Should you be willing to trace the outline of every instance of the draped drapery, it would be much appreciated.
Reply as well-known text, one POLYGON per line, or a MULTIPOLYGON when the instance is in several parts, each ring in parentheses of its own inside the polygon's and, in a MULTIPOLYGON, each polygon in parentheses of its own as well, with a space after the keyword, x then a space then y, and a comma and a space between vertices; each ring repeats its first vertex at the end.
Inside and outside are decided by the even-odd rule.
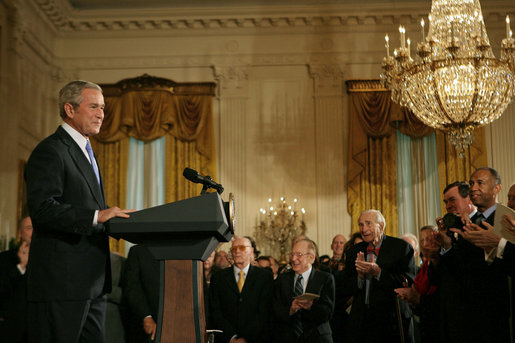
MULTIPOLYGON (((426 126, 407 110, 400 107, 391 100, 390 92, 382 87, 379 80, 348 80, 347 85, 349 96, 349 139, 348 170, 348 210, 352 220, 352 231, 358 231, 356 224, 360 213, 364 210, 371 208, 379 209, 384 215, 387 223, 385 233, 394 236, 398 236, 398 204, 397 181, 396 140, 396 128, 403 134, 412 138, 419 138, 429 136, 435 131, 431 128, 426 126)), ((478 129, 472 146, 466 152, 467 156, 464 160, 459 158, 453 148, 448 142, 444 134, 437 132, 436 137, 439 181, 441 191, 447 183, 455 181, 455 177, 462 174, 467 176, 467 181, 471 171, 480 164, 486 165, 486 151, 483 130, 478 129)), ((409 168, 418 168, 416 164, 409 168)), ((415 170, 415 175, 421 171, 415 170)))
MULTIPOLYGON (((185 167, 196 169, 201 173, 216 178, 215 146, 212 113, 212 100, 215 88, 215 83, 176 83, 170 80, 144 75, 134 79, 123 80, 113 85, 102 85, 105 101, 104 120, 100 133, 94 137, 93 142, 103 177, 107 203, 111 206, 115 205, 125 208, 126 197, 129 137, 146 142, 152 141, 165 136, 165 175, 164 186, 166 203, 198 195, 200 191, 199 186, 192 184, 183 178, 182 172, 185 167)), ((111 239, 111 249, 123 253, 124 244, 111 239)))

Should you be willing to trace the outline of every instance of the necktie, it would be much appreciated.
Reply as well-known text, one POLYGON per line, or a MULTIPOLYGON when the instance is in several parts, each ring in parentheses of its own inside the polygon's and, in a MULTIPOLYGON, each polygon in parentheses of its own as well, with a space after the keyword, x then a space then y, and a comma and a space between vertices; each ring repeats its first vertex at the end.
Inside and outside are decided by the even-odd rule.
POLYGON ((380 247, 375 247, 371 245, 367 246, 367 254, 374 253, 376 256, 377 257, 379 253, 380 247))
POLYGON ((482 221, 486 220, 486 219, 483 214, 478 212, 475 217, 474 222, 475 224, 480 226, 482 225, 482 221))
POLYGON ((237 285, 240 293, 241 293, 245 282, 245 278, 243 270, 240 270, 239 273, 239 277, 237 285))
POLYGON ((300 295, 304 293, 303 290, 302 279, 303 279, 302 275, 298 275, 295 285, 294 296, 296 296, 300 295))
MULTIPOLYGON (((294 314, 294 319, 293 317, 294 323, 294 331, 297 337, 301 335, 303 331, 303 328, 301 320, 300 313, 298 312, 294 314)), ((303 290, 302 279, 303 279, 302 275, 298 275, 295 285, 294 294, 295 297, 304 293, 303 290)))
POLYGON ((87 140, 86 149, 86 150, 88 153, 91 163, 92 166, 97 179, 98 184, 100 185, 100 178, 98 168, 96 162, 91 145, 90 144, 89 140, 87 140))

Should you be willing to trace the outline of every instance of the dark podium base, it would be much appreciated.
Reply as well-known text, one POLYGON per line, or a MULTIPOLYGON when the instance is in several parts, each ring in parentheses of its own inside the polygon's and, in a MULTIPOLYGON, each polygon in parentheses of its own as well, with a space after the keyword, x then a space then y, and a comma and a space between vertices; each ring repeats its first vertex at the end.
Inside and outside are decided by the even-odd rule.
POLYGON ((190 342, 195 343, 202 343, 207 342, 204 305, 202 265, 202 261, 180 260, 166 260, 161 262, 161 288, 160 293, 161 299, 158 318, 156 337, 156 342, 165 343, 190 342))

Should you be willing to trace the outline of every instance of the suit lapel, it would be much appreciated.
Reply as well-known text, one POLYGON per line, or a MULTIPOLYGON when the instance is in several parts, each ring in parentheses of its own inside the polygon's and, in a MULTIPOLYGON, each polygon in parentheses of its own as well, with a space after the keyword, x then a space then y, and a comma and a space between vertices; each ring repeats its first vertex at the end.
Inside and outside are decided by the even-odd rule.
POLYGON ((253 280, 256 278, 256 268, 258 268, 251 265, 250 264, 248 272, 246 276, 244 286, 243 285, 242 293, 246 292, 252 283, 256 281, 253 280))
POLYGON ((383 241, 379 250, 379 253, 377 257, 376 263, 380 266, 380 262, 381 264, 385 258, 385 256, 387 256, 390 254, 386 253, 385 255, 384 251, 388 251, 390 248, 390 242, 389 237, 385 235, 383 241))
POLYGON ((296 272, 292 271, 291 272, 285 275, 285 276, 287 279, 286 283, 287 287, 287 293, 286 291, 287 299, 292 299, 294 295, 294 289, 295 273, 296 272))
POLYGON ((306 288, 306 293, 313 293, 317 294, 318 292, 316 285, 316 279, 315 281, 317 271, 313 268, 310 274, 306 288), (313 292, 313 287, 316 290, 314 291, 313 292))
POLYGON ((88 160, 80 148, 76 143, 60 125, 57 132, 63 141, 68 147, 69 154, 76 165, 78 170, 83 176, 85 180, 88 185, 93 196, 101 209, 105 208, 105 203, 103 191, 98 183, 94 172, 90 162, 88 160))

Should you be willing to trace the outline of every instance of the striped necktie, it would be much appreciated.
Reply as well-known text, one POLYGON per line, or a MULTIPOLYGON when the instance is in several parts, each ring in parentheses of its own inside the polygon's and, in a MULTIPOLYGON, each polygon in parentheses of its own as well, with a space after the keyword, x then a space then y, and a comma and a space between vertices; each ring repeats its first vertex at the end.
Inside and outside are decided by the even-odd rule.
MULTIPOLYGON (((300 314, 299 312, 298 312, 293 315, 294 327, 294 331, 297 337, 298 337, 302 334, 303 330, 300 314)), ((299 274, 295 283, 294 294, 295 297, 304 293, 302 284, 303 276, 299 274)))

